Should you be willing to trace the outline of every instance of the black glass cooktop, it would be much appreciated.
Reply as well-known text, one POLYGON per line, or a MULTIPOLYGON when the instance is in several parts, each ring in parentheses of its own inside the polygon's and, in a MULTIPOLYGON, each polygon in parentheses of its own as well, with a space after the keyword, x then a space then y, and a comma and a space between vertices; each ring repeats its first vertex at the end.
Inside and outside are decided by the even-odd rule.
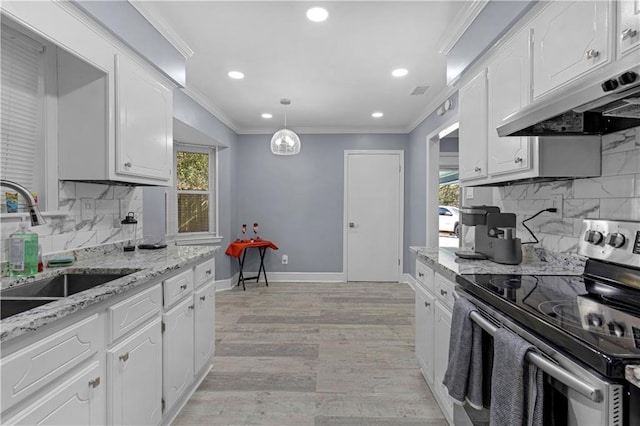
POLYGON ((603 281, 581 276, 505 275, 459 275, 458 281, 465 289, 527 327, 555 346, 605 375, 609 377, 624 377, 624 364, 640 360, 640 290, 622 288, 603 281))

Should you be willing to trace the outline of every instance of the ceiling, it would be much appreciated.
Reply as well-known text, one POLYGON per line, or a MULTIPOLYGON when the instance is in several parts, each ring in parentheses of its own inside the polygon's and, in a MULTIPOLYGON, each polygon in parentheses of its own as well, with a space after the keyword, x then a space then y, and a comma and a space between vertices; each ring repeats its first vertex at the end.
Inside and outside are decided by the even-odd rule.
POLYGON ((317 2, 295 1, 143 1, 135 4, 149 19, 183 51, 192 51, 193 55, 187 59, 186 89, 195 98, 238 133, 271 133, 283 126, 285 108, 280 103, 280 98, 289 98, 292 104, 286 108, 288 127, 300 133, 409 132, 437 107, 446 89, 445 56, 438 52, 447 31, 466 3, 462 1, 331 1, 317 2), (320 24, 306 19, 306 10, 314 6, 322 6, 328 10, 329 18, 320 24), (404 67, 410 72, 404 78, 391 77, 391 70, 404 67), (231 70, 241 71, 246 76, 241 80, 233 80, 226 75, 231 70), (424 95, 410 95, 416 86, 430 86, 424 95), (272 113, 273 119, 261 119, 261 113, 272 113), (385 116, 373 119, 371 114, 378 111, 385 116))

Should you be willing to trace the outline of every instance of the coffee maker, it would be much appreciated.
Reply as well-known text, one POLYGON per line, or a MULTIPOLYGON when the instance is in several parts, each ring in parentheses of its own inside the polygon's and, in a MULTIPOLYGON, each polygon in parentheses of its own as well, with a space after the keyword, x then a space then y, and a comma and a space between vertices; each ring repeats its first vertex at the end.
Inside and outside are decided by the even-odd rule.
POLYGON ((521 239, 515 238, 516 218, 515 213, 501 213, 499 207, 482 205, 482 206, 461 207, 461 221, 463 225, 475 227, 475 251, 459 250, 454 253, 459 257, 466 259, 487 259, 497 263, 513 265, 520 264, 522 259, 521 239))

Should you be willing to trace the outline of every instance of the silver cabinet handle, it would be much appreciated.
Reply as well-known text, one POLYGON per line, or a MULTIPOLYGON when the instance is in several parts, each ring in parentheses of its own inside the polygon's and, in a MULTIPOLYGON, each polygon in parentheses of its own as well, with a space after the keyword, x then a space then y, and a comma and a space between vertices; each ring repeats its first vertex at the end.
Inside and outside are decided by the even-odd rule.
POLYGON ((185 290, 186 290, 187 286, 187 284, 184 284, 180 286, 180 289, 185 290))
POLYGON ((431 304, 425 301, 424 303, 426 308, 430 307, 431 304))
POLYGON ((521 157, 516 157, 514 160, 515 163, 518 164, 516 163, 521 163, 523 162, 523 158, 521 157))
POLYGON ((418 275, 420 277, 424 277, 424 273, 419 272, 418 275))
POLYGON ((128 161, 124 163, 124 166, 127 167, 132 167, 132 163, 129 161, 128 161))
POLYGON ((212 271, 211 269, 207 270, 205 272, 206 275, 211 275, 212 271))
POLYGON ((201 301, 205 301, 206 300, 206 296, 201 296, 200 299, 201 301))
POLYGON ((194 310, 194 305, 189 305, 188 308, 190 310, 194 310))
POLYGON ((92 386, 90 387, 95 388, 100 385, 100 377, 98 377, 94 379, 89 381, 89 386, 92 386))
POLYGON ((128 361, 129 357, 129 352, 128 352, 124 354, 119 356, 119 359, 124 362, 128 361))
POLYGON ((622 40, 626 40, 635 37, 637 34, 637 30, 630 28, 625 28, 621 33, 621 38, 622 40))
POLYGON ((482 169, 480 167, 476 166, 474 169, 475 172, 480 172, 482 169))
POLYGON ((351 228, 355 228, 355 223, 353 222, 349 222, 349 227, 351 228))
POLYGON ((591 49, 586 52, 586 59, 591 60, 589 59, 593 59, 599 56, 599 51, 593 50, 595 49, 591 49))
POLYGON ((442 296, 445 296, 448 292, 442 289, 441 288, 440 293, 442 296))

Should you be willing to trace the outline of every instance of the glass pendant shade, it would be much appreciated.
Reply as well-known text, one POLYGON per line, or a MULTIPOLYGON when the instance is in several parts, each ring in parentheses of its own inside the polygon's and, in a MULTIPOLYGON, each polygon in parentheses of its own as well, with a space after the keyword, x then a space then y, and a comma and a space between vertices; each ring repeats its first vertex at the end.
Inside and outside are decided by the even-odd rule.
MULTIPOLYGON (((291 130, 287 129, 286 112, 285 108, 284 121, 284 128, 276 132, 272 137, 270 145, 271 151, 273 154, 280 155, 295 155, 299 153, 301 148, 301 144, 300 139, 296 133, 291 130)), ((286 106, 290 105, 291 101, 287 97, 280 100, 281 105, 286 106)))
POLYGON ((272 137, 270 146, 272 154, 281 155, 294 155, 299 153, 301 146, 300 139, 296 133, 286 128, 278 131, 272 137))

